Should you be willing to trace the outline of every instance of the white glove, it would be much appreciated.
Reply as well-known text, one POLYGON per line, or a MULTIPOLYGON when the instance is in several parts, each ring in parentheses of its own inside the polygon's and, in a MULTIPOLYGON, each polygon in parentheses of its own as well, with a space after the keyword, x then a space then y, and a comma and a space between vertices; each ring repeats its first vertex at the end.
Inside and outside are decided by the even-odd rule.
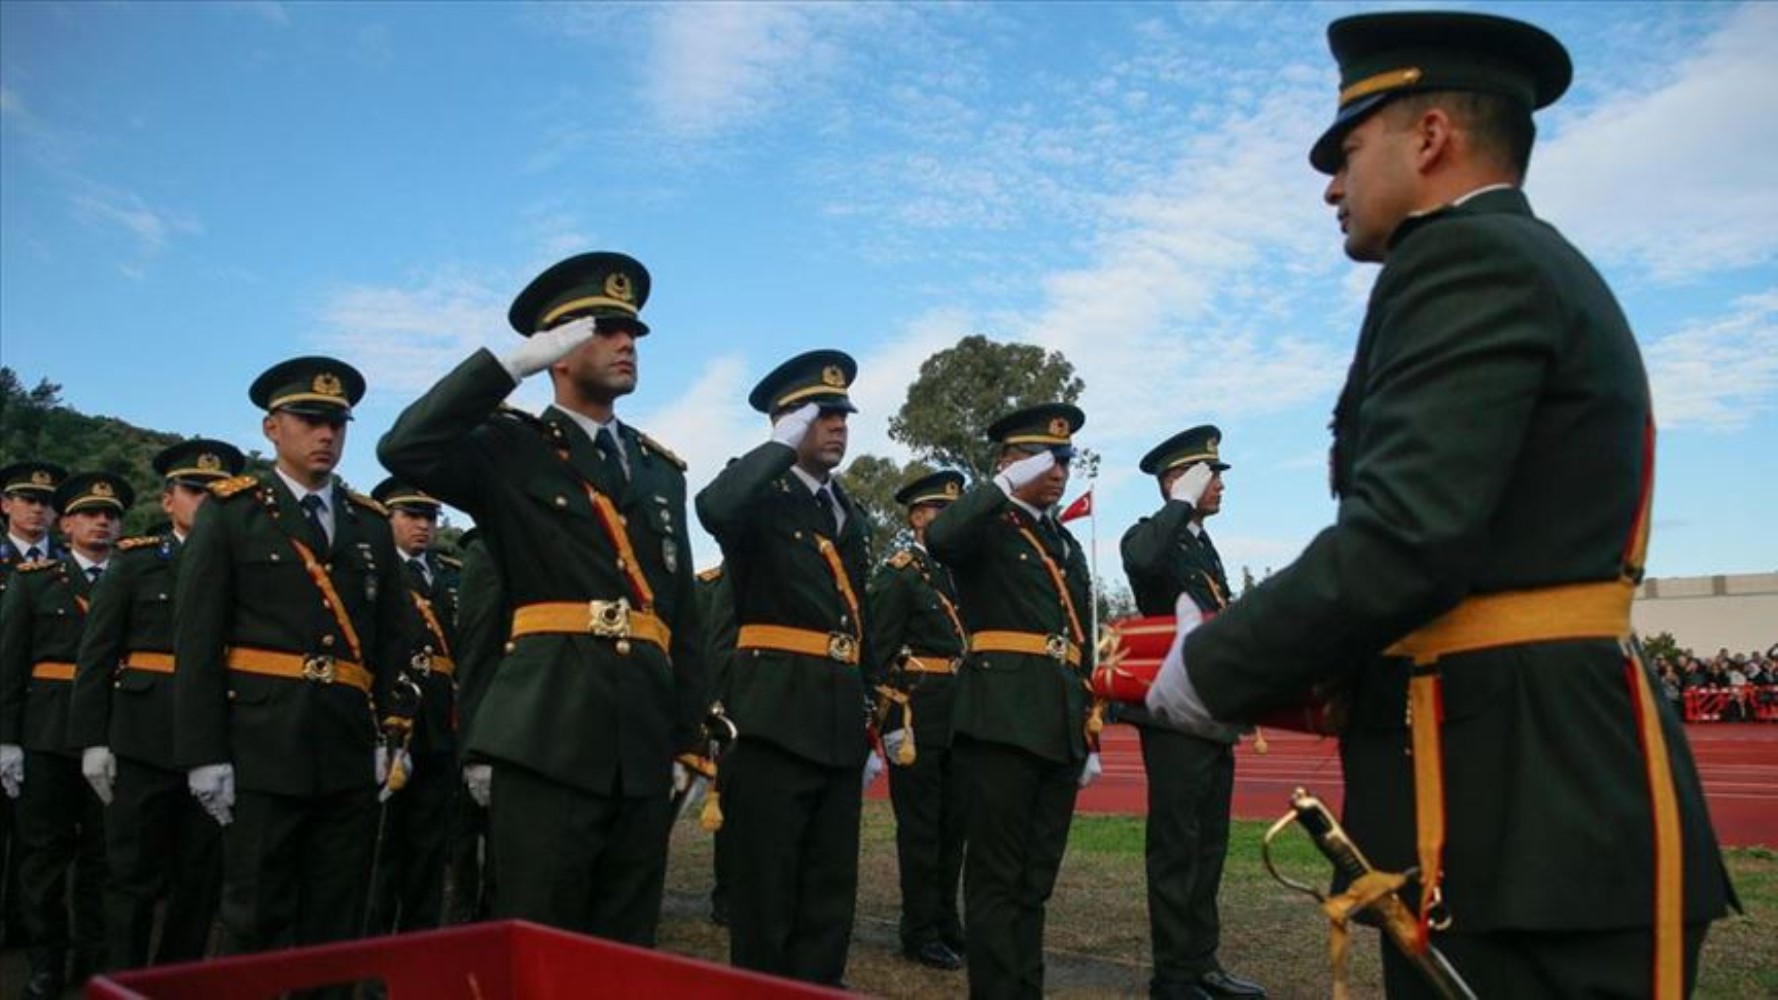
POLYGON ((882 756, 873 750, 867 759, 862 772, 862 787, 867 790, 871 785, 885 770, 885 766, 882 756))
POLYGON ((1190 679, 1183 657, 1183 644, 1186 636, 1202 622, 1203 616, 1189 595, 1182 593, 1176 604, 1176 632, 1171 645, 1145 698, 1145 706, 1158 717, 1188 731, 1206 735, 1223 731, 1227 728, 1215 720, 1203 703, 1190 679))
POLYGON ((684 794, 689 787, 694 776, 690 769, 678 761, 673 761, 672 766, 672 776, 671 785, 673 795, 684 794))
POLYGON ((492 769, 490 764, 470 764, 463 767, 463 780, 473 800, 481 807, 487 808, 491 800, 492 769))
POLYGON ((1056 458, 1053 452, 1046 450, 1012 462, 994 477, 994 481, 1008 497, 1016 490, 1039 478, 1048 472, 1056 463, 1056 458))
POLYGON ((899 760, 899 752, 902 746, 906 742, 908 734, 906 728, 899 728, 882 736, 884 754, 889 761, 899 760))
POLYGON ((232 807, 235 802, 234 772, 231 764, 212 764, 192 768, 188 774, 188 787, 205 811, 223 827, 232 823, 232 807))
POLYGON ((403 788, 413 775, 413 765, 411 755, 404 749, 378 748, 375 753, 376 782, 380 787, 378 802, 385 802, 397 792, 403 788))
POLYGON ((1088 787, 1101 776, 1103 769, 1100 753, 1096 751, 1089 754, 1078 780, 1078 787, 1084 789, 1088 787))
POLYGON ((115 757, 107 746, 87 747, 83 752, 81 769, 84 777, 103 804, 110 805, 113 799, 113 788, 117 770, 115 757))
POLYGON ((537 332, 499 359, 516 383, 556 363, 596 334, 596 319, 589 316, 574 320, 551 329, 537 332))
POLYGON ((793 411, 788 412, 779 417, 772 427, 771 440, 788 446, 794 450, 798 449, 812 424, 819 415, 820 409, 816 403, 811 402, 793 411))
POLYGON ((1168 491, 1169 498, 1196 506, 1206 490, 1214 474, 1208 463, 1198 462, 1190 466, 1174 480, 1168 491))
POLYGON ((24 754, 21 746, 12 744, 0 744, 0 783, 6 797, 15 799, 19 797, 24 778, 24 754))

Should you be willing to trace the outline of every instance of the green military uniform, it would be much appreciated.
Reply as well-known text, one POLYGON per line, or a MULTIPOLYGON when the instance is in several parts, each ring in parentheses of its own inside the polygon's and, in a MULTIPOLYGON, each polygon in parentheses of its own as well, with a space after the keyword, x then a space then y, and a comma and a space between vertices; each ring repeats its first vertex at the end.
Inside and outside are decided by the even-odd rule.
MULTIPOLYGON (((869 754, 866 736, 867 686, 860 672, 865 613, 859 605, 869 566, 867 517, 835 486, 834 498, 845 514, 836 538, 833 513, 797 473, 795 449, 769 441, 730 464, 697 498, 699 520, 721 544, 739 630, 723 701, 740 734, 723 758, 720 775, 725 834, 725 875, 730 891, 730 959, 735 966, 815 982, 838 983, 843 975, 855 911, 861 767, 869 754)), ((853 410, 846 391, 857 369, 850 358, 838 351, 815 351, 793 358, 764 378, 749 397, 754 408, 768 415, 814 403, 827 410, 853 410)))
MULTIPOLYGON (((82 775, 80 749, 68 732, 69 705, 75 664, 96 582, 108 564, 90 563, 71 549, 63 558, 21 564, 7 589, 0 618, 0 743, 24 748, 23 784, 18 800, 19 877, 24 927, 31 951, 32 977, 25 996, 53 996, 60 990, 72 946, 75 979, 98 963, 105 941, 101 894, 107 877, 102 804, 82 775)), ((108 473, 77 473, 63 481, 55 492, 55 508, 65 516, 84 510, 110 510, 120 517, 134 500, 128 483, 108 473)))
MULTIPOLYGON (((893 555, 875 574, 869 587, 870 644, 879 672, 894 693, 879 701, 883 732, 907 731, 906 762, 891 751, 888 762, 891 796, 896 818, 896 841, 902 905, 899 933, 904 953, 938 967, 959 967, 955 951, 965 946, 957 904, 964 844, 964 801, 951 750, 956 671, 966 651, 966 639, 950 570, 933 559, 923 545, 915 544, 893 555)), ((944 507, 961 495, 962 474, 941 471, 906 484, 894 497, 898 505, 944 507)))
MULTIPOLYGON (((1154 973, 1149 992, 1155 998, 1213 995, 1263 995, 1263 991, 1232 979, 1222 972, 1216 958, 1221 933, 1217 899, 1227 847, 1235 764, 1233 748, 1239 733, 1230 726, 1185 731, 1133 704, 1120 708, 1119 718, 1138 726, 1148 787, 1145 855, 1154 973)), ((1186 593, 1200 612, 1212 616, 1227 606, 1230 592, 1222 561, 1193 504, 1170 499, 1152 516, 1143 518, 1124 535, 1121 545, 1122 560, 1140 613, 1173 616, 1179 596, 1186 593)), ((1217 474, 1229 467, 1219 457, 1220 430, 1208 425, 1185 430, 1152 449, 1141 462, 1141 471, 1165 478, 1170 471, 1205 462, 1217 474)))
MULTIPOLYGON (((78 658, 69 716, 70 743, 77 748, 107 747, 116 759, 116 774, 106 827, 110 880, 104 892, 109 964, 113 969, 194 960, 204 956, 216 912, 221 882, 221 831, 189 793, 185 771, 176 765, 174 749, 174 599, 184 543, 169 525, 164 531, 120 541, 102 587, 96 588, 78 658), (150 954, 157 904, 166 904, 157 948, 150 954)), ((168 489, 201 489, 240 472, 245 460, 238 449, 222 441, 195 439, 164 448, 153 460, 168 489)))
MULTIPOLYGON (((175 600, 175 760, 189 770, 231 764, 235 793, 232 820, 223 830, 222 949, 231 954, 345 939, 360 933, 375 840, 378 747, 377 702, 386 698, 399 660, 403 583, 385 513, 376 502, 335 483, 299 499, 281 471, 262 479, 243 475, 215 484, 184 547, 175 600), (317 496, 332 516, 332 532, 301 504, 317 496)), ((253 402, 270 413, 287 411, 317 420, 345 420, 365 387, 357 371, 332 358, 307 357, 280 363, 262 374, 248 392, 253 402)))
MULTIPOLYGON (((964 893, 970 993, 976 996, 1038 996, 1043 988, 1043 915, 1066 845, 1080 776, 1088 753, 1086 683, 1093 665, 1093 649, 1085 633, 1092 600, 1089 569, 1083 549, 1062 524, 1012 499, 998 483, 983 483, 946 509, 927 527, 930 552, 954 572, 972 648, 959 673, 953 721, 955 763, 967 802, 964 893)), ((1066 403, 1024 409, 995 421, 989 435, 1004 446, 1072 453, 1071 438, 1085 417, 1066 403)))
MULTIPOLYGON (((1392 235, 1335 415, 1332 472, 1340 513, 1295 562, 1188 637, 1183 650, 1190 681, 1218 718, 1242 719, 1330 680, 1347 687, 1351 720, 1342 740, 1346 828, 1376 866, 1397 872, 1416 864, 1415 764, 1443 764, 1443 904, 1451 926, 1432 937, 1481 996, 1679 994, 1706 925, 1732 900, 1683 730, 1626 638, 1631 584, 1640 574, 1654 442, 1647 382, 1635 340, 1612 294, 1585 257, 1532 211, 1518 189, 1499 189, 1402 222, 1392 235), (1386 651, 1405 636, 1416 650, 1444 646, 1427 626, 1447 613, 1508 638, 1444 655, 1412 672, 1413 659, 1386 651), (1442 756, 1408 755, 1410 672, 1421 678, 1415 690, 1442 694, 1442 756), (1552 641, 1510 636, 1513 626, 1547 617, 1576 636, 1552 641), (1528 591, 1540 614, 1489 615, 1488 605, 1517 607, 1528 591), (1611 619, 1599 632, 1578 624, 1583 617, 1611 619), (1602 593, 1609 613, 1591 610, 1602 593)), ((1348 95, 1370 79, 1383 101, 1413 89, 1483 89, 1518 97, 1527 109, 1551 102, 1567 83, 1567 59, 1556 40, 1525 24, 1474 15, 1397 14, 1341 20, 1330 29, 1348 95)), ((1340 137, 1381 102, 1353 95, 1312 158, 1325 172, 1340 168, 1340 137)), ((1391 995, 1426 991, 1391 951, 1385 970, 1391 995)))
MULTIPOLYGON (((420 695, 411 718, 389 718, 396 705, 385 708, 385 726, 397 743, 404 742, 413 762, 412 774, 400 791, 383 804, 382 833, 367 925, 373 933, 431 929, 442 923, 445 875, 455 796, 461 785, 456 748, 456 628, 460 561, 442 554, 425 552, 413 555, 397 548, 408 595, 403 612, 401 673, 420 695)), ((408 511, 437 518, 439 501, 391 477, 373 489, 371 496, 391 512, 408 511)))
MULTIPOLYGON (((396 474, 476 517, 513 611, 512 643, 472 709, 467 754, 494 767, 490 818, 499 885, 496 912, 647 946, 655 941, 671 820, 669 793, 674 754, 693 747, 704 682, 703 634, 693 591, 683 462, 651 438, 614 420, 599 436, 615 435, 615 444, 601 447, 567 410, 552 406, 539 418, 498 407, 515 386, 514 377, 485 349, 471 357, 406 410, 380 444, 380 459, 396 474)), ((549 269, 517 298, 509 318, 522 334, 589 312, 636 335, 646 331, 635 316, 648 291, 647 272, 622 254, 594 253, 569 259, 549 269)))
MULTIPOLYGON (((730 674, 738 628, 730 579, 720 564, 712 568, 698 573, 696 589, 706 629, 712 667, 709 686, 711 705, 721 704, 727 696, 727 682, 730 674)), ((725 826, 718 826, 713 835, 712 863, 714 880, 710 896, 712 922, 725 927, 728 923, 728 887, 724 872, 724 859, 727 854, 725 826)))
MULTIPOLYGON (((499 663, 510 627, 510 613, 504 603, 498 572, 477 528, 471 528, 457 542, 463 555, 458 576, 454 651, 457 669, 457 746, 459 758, 468 738, 471 717, 499 663)), ((488 839, 487 809, 476 802, 459 781, 455 766, 451 770, 455 788, 449 865, 446 884, 447 922, 455 924, 485 919, 492 913, 492 849, 488 839)))
MULTIPOLYGON (((17 839, 15 799, 0 793, 0 944, 12 945, 24 941, 21 894, 18 882, 18 864, 22 850, 17 839)), ((25 460, 0 469, 0 491, 9 496, 35 496, 48 503, 56 487, 67 475, 66 470, 52 463, 25 460)), ((47 531, 39 541, 15 540, 8 532, 0 535, 0 611, 4 610, 4 595, 13 571, 19 564, 46 559, 60 559, 64 554, 52 531, 47 531)), ((0 522, 0 527, 9 528, 7 522, 0 522)))

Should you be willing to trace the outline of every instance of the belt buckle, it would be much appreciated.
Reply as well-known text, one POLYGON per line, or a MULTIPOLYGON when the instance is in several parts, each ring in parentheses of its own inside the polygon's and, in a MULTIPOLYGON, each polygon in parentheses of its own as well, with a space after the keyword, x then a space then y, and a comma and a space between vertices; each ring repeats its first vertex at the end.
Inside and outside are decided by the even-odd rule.
POLYGON ((630 610, 626 597, 613 600, 592 600, 588 602, 589 614, 588 630, 592 635, 605 638, 620 639, 629 637, 631 633, 630 624, 630 610))
POLYGON ((827 654, 829 658, 842 663, 851 663, 856 661, 857 655, 857 641, 853 636, 838 632, 829 634, 827 645, 827 654))
POLYGON ((432 664, 433 660, 430 648, 426 648, 414 654, 410 659, 409 665, 412 671, 423 678, 430 676, 433 668, 432 664))
POLYGON ((317 654, 304 657, 302 665, 302 676, 307 680, 331 685, 336 680, 335 659, 331 654, 317 654))
POLYGON ((1066 662, 1068 647, 1068 642, 1066 638, 1060 635, 1050 635, 1045 637, 1044 648, 1045 654, 1059 662, 1066 662))

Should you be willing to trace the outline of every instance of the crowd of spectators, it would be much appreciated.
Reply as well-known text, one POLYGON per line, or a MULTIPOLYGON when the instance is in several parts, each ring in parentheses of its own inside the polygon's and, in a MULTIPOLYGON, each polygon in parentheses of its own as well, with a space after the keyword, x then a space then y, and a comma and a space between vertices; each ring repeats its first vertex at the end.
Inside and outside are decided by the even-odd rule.
POLYGON ((1730 653, 1725 647, 1707 659, 1683 650, 1671 656, 1657 656, 1654 664, 1666 697, 1692 721, 1742 721, 1758 719, 1778 720, 1778 642, 1762 652, 1730 653))

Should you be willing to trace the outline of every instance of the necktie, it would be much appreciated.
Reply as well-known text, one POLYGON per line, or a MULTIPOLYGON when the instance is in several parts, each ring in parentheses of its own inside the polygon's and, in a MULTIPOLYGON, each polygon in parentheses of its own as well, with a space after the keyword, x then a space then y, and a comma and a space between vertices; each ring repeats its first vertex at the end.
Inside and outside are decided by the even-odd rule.
POLYGON ((317 551, 326 551, 330 546, 329 536, 320 518, 320 513, 326 504, 318 494, 308 494, 301 500, 299 505, 305 512, 312 543, 317 547, 317 551))
POLYGON ((103 567, 99 565, 94 565, 87 568, 85 571, 90 583, 96 583, 103 572, 103 567))
POLYGON ((843 525, 843 512, 838 503, 837 498, 832 491, 831 484, 820 486, 816 494, 817 500, 824 514, 827 527, 831 537, 837 537, 843 525))
POLYGON ((27 549, 25 555, 27 561, 36 561, 40 559, 42 555, 41 551, 38 547, 33 545, 27 549))
POLYGON ((429 568, 422 558, 409 558, 407 562, 409 573, 422 590, 429 590, 431 585, 431 577, 429 568))
POLYGON ((607 492, 618 492, 628 480, 620 456, 618 444, 609 426, 601 426, 595 438, 595 444, 600 456, 600 466, 607 492))

